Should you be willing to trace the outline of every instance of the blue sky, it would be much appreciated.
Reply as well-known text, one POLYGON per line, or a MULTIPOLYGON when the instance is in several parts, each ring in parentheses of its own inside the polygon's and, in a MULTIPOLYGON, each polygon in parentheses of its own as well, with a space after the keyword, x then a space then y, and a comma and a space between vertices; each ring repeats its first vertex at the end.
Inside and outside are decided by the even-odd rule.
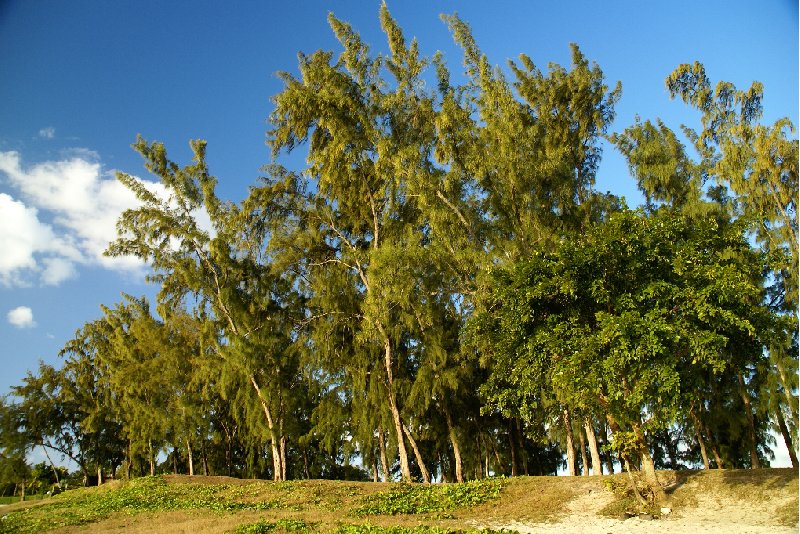
MULTIPOLYGON (((297 51, 339 50, 325 20, 329 11, 352 23, 376 52, 387 50, 378 22, 379 1, 225 2, 193 1, 5 1, 0 4, 0 370, 0 394, 19 382, 40 360, 57 364, 60 349, 81 325, 100 316, 99 304, 113 305, 123 292, 152 295, 154 291, 142 282, 143 268, 132 261, 111 261, 99 255, 113 232, 114 217, 132 201, 112 177, 116 169, 148 179, 138 155, 130 147, 137 134, 165 142, 174 160, 187 162, 189 138, 207 139, 210 168, 218 178, 221 197, 241 200, 270 157, 264 144, 271 97, 281 89, 276 71, 296 72, 297 51)), ((408 36, 418 38, 422 52, 443 51, 453 73, 461 72, 461 56, 438 14, 456 12, 471 25, 478 44, 495 65, 526 52, 541 69, 551 62, 569 65, 569 43, 574 42, 604 70, 610 87, 620 79, 624 89, 612 132, 632 124, 637 114, 644 119, 662 118, 670 127, 697 126, 697 115, 668 97, 663 79, 682 62, 702 61, 712 81, 727 80, 744 89, 757 79, 765 85, 765 123, 786 115, 797 125, 798 95, 798 5, 791 0, 637 2, 521 2, 388 1, 389 8, 408 36)), ((607 148, 596 187, 626 196, 632 206, 641 200, 620 156, 607 148)))

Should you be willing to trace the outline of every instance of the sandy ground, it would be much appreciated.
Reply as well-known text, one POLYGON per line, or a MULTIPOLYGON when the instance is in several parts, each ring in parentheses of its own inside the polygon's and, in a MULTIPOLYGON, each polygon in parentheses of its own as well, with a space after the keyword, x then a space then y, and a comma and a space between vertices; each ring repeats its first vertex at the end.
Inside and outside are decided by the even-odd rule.
POLYGON ((566 503, 567 513, 556 522, 548 523, 529 523, 521 522, 499 523, 473 523, 476 528, 508 529, 524 533, 550 534, 559 533, 659 534, 663 533, 734 534, 787 533, 798 534, 798 527, 778 526, 772 514, 776 507, 791 504, 790 497, 743 507, 740 502, 723 498, 715 494, 698 495, 697 505, 678 513, 668 513, 657 519, 645 519, 634 517, 625 520, 601 517, 596 514, 613 498, 609 493, 602 497, 595 492, 566 503))

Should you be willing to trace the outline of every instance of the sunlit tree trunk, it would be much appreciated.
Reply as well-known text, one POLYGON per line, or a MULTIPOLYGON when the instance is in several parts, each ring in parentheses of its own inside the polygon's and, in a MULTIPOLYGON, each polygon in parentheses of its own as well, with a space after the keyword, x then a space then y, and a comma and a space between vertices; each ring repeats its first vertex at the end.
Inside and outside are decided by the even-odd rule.
POLYGON ((430 474, 424 462, 415 440, 414 439, 409 429, 404 426, 404 430, 414 453, 416 459, 421 472, 424 483, 429 484, 431 480, 430 474))
POLYGON ((450 412, 445 402, 443 400, 442 406, 448 429, 449 438, 453 448, 455 465, 455 476, 457 482, 464 482, 461 453, 455 429, 450 412))
POLYGON ((191 443, 187 437, 186 441, 188 461, 188 467, 189 475, 192 476, 194 475, 193 458, 193 453, 191 443))
POLYGON ((741 373, 737 373, 739 385, 739 390, 745 409, 748 426, 749 448, 751 463, 751 468, 760 470, 761 466, 757 451, 757 437, 754 416, 750 401, 750 397, 747 391, 743 375, 741 373))
POLYGON ((778 425, 788 451, 792 465, 795 470, 798 469, 798 460, 788 427, 787 427, 780 405, 775 410, 778 425))
POLYGON ((386 449, 384 432, 382 426, 379 426, 378 431, 378 440, 379 450, 382 472, 382 481, 385 482, 389 481, 390 474, 389 471, 386 449))
POLYGON ((584 427, 588 441, 592 464, 592 475, 597 476, 602 475, 602 464, 597 443, 596 436, 593 426, 592 421, 590 417, 586 417, 584 420, 584 427))
POLYGON ((569 476, 576 476, 576 459, 575 455, 573 434, 570 414, 568 409, 563 409, 563 422, 566 435, 567 468, 569 476))

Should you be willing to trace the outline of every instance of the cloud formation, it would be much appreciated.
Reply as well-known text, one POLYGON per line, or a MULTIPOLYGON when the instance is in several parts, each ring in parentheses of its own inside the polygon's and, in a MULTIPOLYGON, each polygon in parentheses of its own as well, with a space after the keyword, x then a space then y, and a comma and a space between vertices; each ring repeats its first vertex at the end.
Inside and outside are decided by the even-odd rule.
POLYGON ((36 326, 31 308, 24 306, 20 306, 14 309, 13 309, 7 313, 7 321, 13 326, 20 329, 27 328, 32 328, 36 326))
MULTIPOLYGON (((104 172, 96 153, 85 149, 75 149, 64 159, 23 166, 20 154, 14 151, 0 152, 0 177, 5 176, 4 182, 19 193, 19 198, 0 192, 0 268, 0 285, 8 287, 30 285, 35 281, 43 285, 56 285, 78 276, 80 266, 99 266, 106 269, 141 275, 145 267, 139 259, 132 257, 104 257, 103 253, 110 242, 116 239, 116 222, 123 211, 137 207, 139 203, 134 194, 109 173, 104 172)), ((162 198, 170 198, 162 183, 141 180, 150 191, 162 198)), ((211 227, 208 214, 204 211, 196 214, 199 226, 208 231, 211 227)))
POLYGON ((47 139, 53 139, 55 136, 55 128, 51 126, 40 129, 38 133, 39 137, 47 139))
POLYGON ((107 269, 134 272, 143 268, 142 263, 136 258, 107 258, 102 255, 109 243, 116 238, 115 221, 125 209, 137 207, 138 202, 134 194, 112 177, 103 175, 101 166, 90 152, 82 151, 67 159, 36 164, 24 169, 18 152, 0 152, 0 173, 5 174, 7 183, 22 195, 23 201, 0 192, 0 250, 5 251, 0 260, 0 284, 7 286, 29 285, 36 278, 42 285, 57 285, 78 275, 77 265, 99 265, 107 269))

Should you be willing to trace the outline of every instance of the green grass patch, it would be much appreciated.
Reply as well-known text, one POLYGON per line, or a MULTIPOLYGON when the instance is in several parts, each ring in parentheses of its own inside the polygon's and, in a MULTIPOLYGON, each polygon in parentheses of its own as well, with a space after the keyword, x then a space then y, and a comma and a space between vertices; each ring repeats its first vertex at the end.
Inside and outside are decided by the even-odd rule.
POLYGON ((261 521, 255 523, 240 525, 235 529, 234 534, 257 534, 276 533, 274 534, 293 532, 304 534, 314 532, 311 526, 308 526, 303 520, 297 519, 284 519, 273 522, 261 521))
POLYGON ((168 485, 162 476, 135 479, 115 487, 88 488, 73 490, 54 496, 42 505, 11 512, 0 518, 0 531, 15 533, 32 533, 60 527, 85 524, 101 520, 115 513, 125 513, 131 515, 146 512, 159 512, 177 510, 205 509, 220 513, 248 510, 269 510, 282 507, 281 501, 251 502, 242 502, 235 499, 246 496, 246 486, 187 484, 168 485))
POLYGON ((447 512, 459 508, 478 505, 497 498, 502 488, 502 479, 483 479, 457 484, 425 485, 399 484, 395 485, 387 491, 375 494, 364 498, 363 504, 354 510, 356 516, 381 515, 416 514, 447 512))

